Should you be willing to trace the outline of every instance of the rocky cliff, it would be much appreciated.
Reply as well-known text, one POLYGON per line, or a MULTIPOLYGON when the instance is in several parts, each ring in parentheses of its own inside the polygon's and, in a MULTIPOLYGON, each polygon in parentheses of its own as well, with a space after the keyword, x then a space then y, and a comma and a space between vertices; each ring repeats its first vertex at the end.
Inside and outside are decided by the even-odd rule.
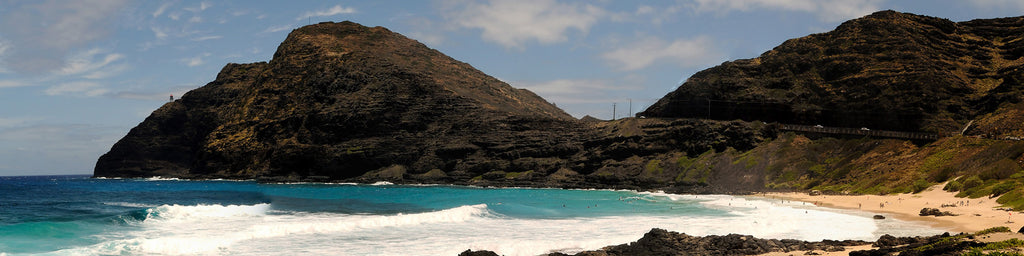
POLYGON ((329 181, 427 183, 588 188, 662 189, 670 192, 723 193, 768 190, 818 189, 859 193, 911 192, 935 183, 953 180, 951 189, 975 196, 1007 194, 1024 209, 1024 184, 1012 178, 1024 170, 1024 69, 1024 17, 959 22, 886 10, 844 23, 834 31, 790 40, 757 58, 734 61, 700 72, 643 113, 649 118, 630 118, 612 121, 578 121, 529 91, 517 89, 415 41, 381 27, 369 28, 350 22, 317 24, 296 29, 287 37, 269 63, 228 64, 213 81, 154 111, 98 160, 93 176, 261 179, 265 181, 329 181), (783 130, 777 123, 818 124, 843 127, 966 134, 930 142, 800 133, 783 130))
POLYGON ((95 175, 124 177, 153 176, 246 178, 265 177, 317 177, 335 180, 359 176, 368 171, 396 165, 411 166, 409 173, 422 174, 434 169, 474 170, 486 164, 462 160, 473 154, 486 155, 512 148, 531 146, 537 155, 557 156, 563 152, 562 145, 572 145, 564 134, 571 134, 580 126, 570 116, 531 92, 515 88, 417 42, 381 27, 366 27, 350 22, 310 25, 293 31, 280 46, 269 63, 231 64, 224 67, 215 80, 158 109, 98 160, 95 175))
POLYGON ((227 64, 213 82, 185 94, 181 99, 165 104, 120 140, 96 163, 95 177, 163 177, 260 179, 268 181, 379 181, 534 186, 650 188, 676 185, 707 186, 708 173, 679 178, 662 172, 644 174, 648 156, 684 155, 731 148, 749 149, 774 135, 769 127, 740 122, 719 122, 692 120, 636 120, 613 123, 587 123, 579 121, 529 91, 516 89, 469 66, 403 36, 380 27, 369 28, 350 22, 317 24, 296 29, 285 39, 269 63, 227 64))
POLYGON ((1002 107, 1004 103, 1016 103, 1024 99, 1024 50, 1024 17, 977 20, 957 23, 944 19, 890 11, 883 11, 843 23, 832 31, 789 40, 756 58, 731 61, 698 73, 641 114, 650 117, 682 117, 727 120, 739 119, 771 122, 904 131, 923 131, 945 133, 957 132, 969 122, 1002 107))

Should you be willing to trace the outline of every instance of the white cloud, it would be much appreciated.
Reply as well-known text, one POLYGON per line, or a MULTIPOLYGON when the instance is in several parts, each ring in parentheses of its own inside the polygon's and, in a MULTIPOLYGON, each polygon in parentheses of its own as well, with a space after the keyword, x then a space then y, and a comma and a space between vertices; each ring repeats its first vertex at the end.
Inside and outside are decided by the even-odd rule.
POLYGON ((6 51, 10 48, 10 43, 8 42, 6 42, 0 38, 0 57, 2 57, 6 51))
POLYGON ((17 65, 8 65, 14 72, 35 73, 44 73, 58 69, 65 65, 64 60, 69 51, 107 37, 116 26, 112 24, 129 1, 123 0, 95 0, 67 1, 49 0, 38 2, 13 2, 0 11, 0 33, 11 43, 12 49, 4 59, 6 63, 17 63, 17 65), (46 21, 44 22, 25 22, 27 21, 46 21))
MULTIPOLYGON (((549 101, 561 104, 575 104, 598 103, 612 102, 612 99, 620 97, 618 92, 639 90, 632 85, 620 85, 628 82, 619 82, 610 80, 590 79, 559 79, 557 80, 534 82, 515 82, 515 87, 526 89, 538 94, 549 101)), ((627 84, 635 84, 633 81, 627 84)))
POLYGON ((190 24, 191 23, 200 23, 202 22, 202 18, 199 16, 194 16, 189 19, 190 24))
POLYGON ((880 4, 883 0, 695 0, 695 10, 701 12, 717 12, 724 13, 732 11, 741 11, 745 12, 757 9, 778 9, 788 11, 806 12, 817 14, 820 20, 828 22, 842 21, 863 16, 881 9, 880 4))
MULTIPOLYGON (((0 40, 0 64, 2 64, 4 57, 6 51, 10 48, 9 43, 6 43, 1 37, 0 40)), ((11 72, 10 71, 6 69, 3 65, 0 65, 0 74, 3 74, 11 72)))
POLYGON ((168 36, 167 32, 162 29, 163 28, 154 27, 150 27, 151 31, 154 32, 154 36, 158 39, 163 39, 167 37, 168 36))
POLYGON ((62 75, 76 75, 99 70, 118 60, 122 59, 124 55, 115 53, 107 54, 103 54, 101 49, 92 49, 87 51, 75 54, 68 58, 67 63, 58 73, 62 75))
POLYGON ((343 7, 340 5, 337 5, 325 10, 310 11, 303 14, 296 18, 296 20, 302 20, 313 17, 323 17, 332 16, 340 14, 349 14, 357 12, 354 8, 348 7, 343 7))
POLYGON ((202 59, 211 55, 210 53, 202 53, 202 54, 195 56, 191 58, 182 59, 182 62, 186 64, 189 67, 193 67, 197 66, 202 65, 206 62, 202 59))
POLYGON ((263 31, 263 32, 268 33, 272 33, 286 30, 290 30, 294 28, 295 26, 291 24, 287 25, 285 25, 268 27, 268 28, 263 31))
POLYGON ((152 17, 154 18, 158 17, 164 13, 173 3, 171 2, 168 2, 164 3, 159 7, 152 13, 152 17))
POLYGON ((193 13, 197 13, 205 10, 213 6, 208 2, 204 2, 199 3, 199 6, 195 7, 187 7, 182 9, 193 13))
POLYGON ((603 58, 618 66, 622 70, 635 70, 645 68, 659 61, 665 61, 675 63, 683 67, 698 67, 708 65, 720 61, 723 56, 715 46, 714 42, 708 37, 702 36, 692 39, 682 39, 671 42, 667 42, 658 38, 649 38, 635 41, 633 44, 602 54, 603 58))
POLYGON ((645 5, 640 5, 630 16, 637 19, 649 19, 650 23, 657 25, 659 25, 677 17, 679 11, 683 9, 684 7, 680 5, 662 6, 657 7, 645 5))
POLYGON ((115 65, 107 67, 108 68, 98 69, 82 76, 83 78, 92 79, 102 79, 112 77, 120 74, 130 68, 130 66, 125 64, 118 64, 120 65, 115 65))
POLYGON ((246 15, 250 13, 252 11, 246 10, 234 10, 230 12, 230 15, 236 17, 246 15))
POLYGON ((216 35, 212 36, 207 36, 195 38, 191 39, 191 41, 202 41, 211 40, 220 39, 223 37, 221 36, 216 35))
POLYGON ((440 45, 444 40, 444 36, 437 34, 418 32, 419 31, 410 33, 410 37, 416 39, 416 40, 428 45, 435 46, 440 45))
POLYGON ((58 95, 65 95, 84 96, 93 97, 102 95, 108 92, 108 90, 101 87, 98 83, 89 81, 77 81, 73 82, 64 83, 49 88, 44 91, 45 94, 53 96, 58 95))
POLYGON ((458 1, 449 2, 444 17, 460 27, 481 29, 483 39, 494 42, 506 47, 522 49, 527 42, 534 41, 545 44, 568 41, 568 31, 575 30, 584 34, 607 12, 600 8, 590 5, 561 3, 554 0, 532 0, 526 1, 504 0, 492 0, 485 3, 458 1))
POLYGON ((20 81, 12 80, 0 80, 0 88, 20 87, 27 86, 28 86, 28 84, 20 81))

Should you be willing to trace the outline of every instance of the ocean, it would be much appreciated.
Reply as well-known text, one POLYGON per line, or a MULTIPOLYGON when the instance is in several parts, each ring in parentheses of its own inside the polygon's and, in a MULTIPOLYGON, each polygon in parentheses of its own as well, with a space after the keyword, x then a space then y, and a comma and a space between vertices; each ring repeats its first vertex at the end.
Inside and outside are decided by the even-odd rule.
POLYGON ((871 213, 829 209, 798 202, 720 195, 678 195, 633 191, 514 188, 488 188, 442 185, 346 184, 262 184, 252 181, 194 181, 156 178, 144 179, 92 179, 87 176, 33 176, 29 177, 0 177, 0 255, 455 255, 468 249, 494 251, 506 255, 536 255, 556 251, 571 253, 635 241, 653 227, 695 235, 748 234, 763 238, 788 238, 812 241, 853 239, 874 240, 883 234, 905 235, 933 235, 943 232, 922 224, 891 219, 874 220, 871 213))

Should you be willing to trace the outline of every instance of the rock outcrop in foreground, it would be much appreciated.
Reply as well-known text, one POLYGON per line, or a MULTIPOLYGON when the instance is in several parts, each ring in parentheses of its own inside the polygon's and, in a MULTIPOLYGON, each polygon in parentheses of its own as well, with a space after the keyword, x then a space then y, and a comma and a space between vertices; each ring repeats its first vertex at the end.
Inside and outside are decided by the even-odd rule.
MULTIPOLYGON (((935 255, 1014 255, 1020 251, 1022 242, 1018 239, 1019 235, 1011 235, 1008 227, 995 227, 972 234, 962 233, 953 236, 948 233, 933 236, 897 237, 887 234, 880 237, 874 242, 847 240, 843 241, 825 240, 818 242, 811 242, 788 239, 766 239, 745 235, 731 234, 722 236, 714 235, 700 237, 654 228, 637 241, 626 244, 608 246, 598 250, 579 252, 573 256, 640 256, 673 255, 685 256, 690 255, 718 255, 722 256, 745 255, 758 255, 770 253, 787 253, 791 255, 819 255, 829 252, 844 252, 852 256, 871 256, 904 255, 916 256, 935 255), (872 248, 865 250, 851 250, 850 246, 860 246, 869 244, 872 248)), ((494 252, 484 250, 480 251, 466 250, 459 256, 482 256, 499 255, 494 252)), ((547 256, 569 256, 560 252, 552 252, 547 256)))

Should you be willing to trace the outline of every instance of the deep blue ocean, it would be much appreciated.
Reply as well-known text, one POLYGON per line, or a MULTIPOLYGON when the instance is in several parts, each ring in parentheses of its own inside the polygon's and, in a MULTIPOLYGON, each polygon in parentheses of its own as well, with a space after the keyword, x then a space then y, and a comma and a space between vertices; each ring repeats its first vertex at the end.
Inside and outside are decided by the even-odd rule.
POLYGON ((815 241, 825 239, 852 239, 873 240, 882 234, 909 235, 930 235, 942 232, 923 225, 895 220, 873 220, 870 213, 820 208, 798 202, 778 202, 759 198, 716 195, 677 195, 631 191, 510 188, 487 188, 439 185, 345 184, 261 184, 251 181, 191 181, 171 179, 92 179, 87 176, 32 176, 28 177, 0 177, 0 255, 455 255, 467 249, 496 251, 506 255, 535 255, 554 251, 575 252, 634 241, 654 227, 696 235, 740 233, 767 238, 789 238, 815 241))

